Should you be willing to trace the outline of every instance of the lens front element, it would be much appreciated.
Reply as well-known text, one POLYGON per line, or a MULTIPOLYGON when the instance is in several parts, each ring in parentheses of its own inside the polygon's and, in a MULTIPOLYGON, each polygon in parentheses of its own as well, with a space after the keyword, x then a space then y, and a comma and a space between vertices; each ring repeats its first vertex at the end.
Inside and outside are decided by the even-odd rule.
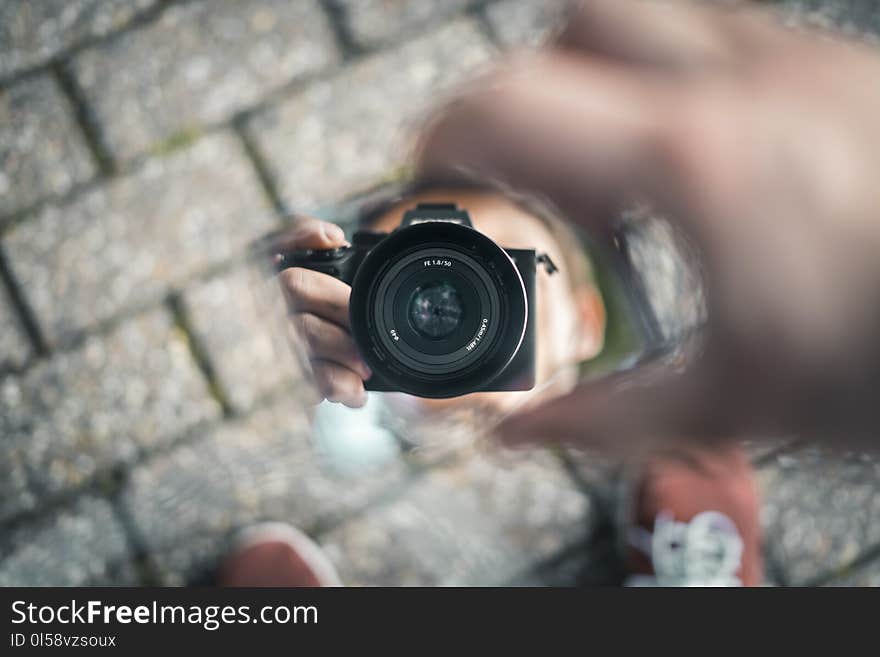
POLYGON ((416 287, 411 297, 408 310, 409 320, 412 326, 419 334, 428 339, 442 339, 452 334, 461 323, 464 312, 460 295, 455 287, 448 281, 433 280, 416 287))

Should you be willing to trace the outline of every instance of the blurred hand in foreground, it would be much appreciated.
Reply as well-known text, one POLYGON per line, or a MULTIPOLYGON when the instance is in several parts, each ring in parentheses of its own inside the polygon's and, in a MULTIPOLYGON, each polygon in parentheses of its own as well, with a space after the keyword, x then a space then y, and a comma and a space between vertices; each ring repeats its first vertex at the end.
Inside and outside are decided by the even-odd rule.
POLYGON ((515 188, 549 197, 571 218, 601 236, 623 206, 642 199, 682 229, 702 253, 709 292, 709 322, 699 354, 683 373, 659 367, 602 384, 588 385, 505 423, 498 432, 507 442, 542 439, 628 449, 683 439, 707 441, 740 435, 795 435, 834 442, 858 439, 869 444, 880 424, 880 183, 880 55, 867 46, 833 40, 828 35, 788 29, 759 9, 722 9, 685 3, 594 0, 580 5, 562 35, 546 50, 515 56, 472 86, 436 116, 425 132, 419 153, 419 173, 425 176, 464 175, 500 181, 515 188))

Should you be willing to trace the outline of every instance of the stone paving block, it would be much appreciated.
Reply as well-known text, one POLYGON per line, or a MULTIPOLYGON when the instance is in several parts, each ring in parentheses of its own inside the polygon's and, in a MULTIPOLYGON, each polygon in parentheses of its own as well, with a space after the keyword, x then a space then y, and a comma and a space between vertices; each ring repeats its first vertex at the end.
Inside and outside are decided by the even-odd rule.
POLYGON ((620 462, 596 450, 566 447, 560 448, 570 464, 574 475, 586 489, 597 491, 604 491, 613 485, 620 475, 622 467, 620 462))
POLYGON ((124 504, 143 536, 164 582, 170 584, 183 584, 214 568, 218 559, 228 547, 231 531, 260 520, 288 521, 309 531, 317 523, 333 522, 368 505, 374 497, 403 484, 408 471, 399 460, 385 466, 342 476, 326 468, 309 442, 306 419, 294 398, 284 397, 277 404, 261 410, 244 420, 231 423, 195 443, 178 448, 166 455, 136 469, 123 496, 124 504))
POLYGON ((833 579, 826 583, 827 586, 850 587, 880 587, 880 556, 875 556, 873 559, 862 565, 846 572, 839 577, 833 579))
POLYGON ((678 230, 669 222, 637 209, 627 215, 626 246, 633 269, 637 272, 643 287, 645 299, 653 311, 663 341, 676 342, 695 328, 703 324, 706 316, 705 297, 699 263, 692 246, 678 230))
POLYGON ((525 573, 516 576, 504 585, 522 587, 571 587, 620 586, 626 576, 614 542, 607 537, 596 538, 592 537, 588 541, 565 550, 562 554, 525 573))
POLYGON ((32 368, 23 377, 7 379, 0 402, 0 433, 9 448, 19 449, 28 466, 33 486, 42 493, 53 493, 82 483, 101 469, 132 460, 140 450, 161 445, 200 422, 218 417, 218 405, 209 395, 202 376, 196 368, 183 336, 171 324, 169 317, 160 309, 125 323, 109 336, 94 336, 73 352, 60 353, 32 368))
MULTIPOLYGON (((0 521, 6 519, 19 513, 33 509, 36 503, 36 499, 29 486, 22 453, 22 446, 7 436, 0 436, 0 521)), ((0 383, 0 395, 5 396, 9 379, 0 383)))
POLYGON ((137 583, 136 572, 131 565, 132 554, 123 529, 106 500, 96 497, 88 496, 80 498, 70 506, 44 516, 29 524, 19 526, 0 540, 0 586, 75 586, 98 585, 133 585, 137 583))
POLYGON ((423 110, 442 100, 444 91, 489 58, 492 48, 471 21, 459 20, 425 37, 409 42, 395 50, 362 60, 335 77, 315 82, 283 103, 257 116, 248 126, 265 154, 283 197, 290 207, 300 211, 322 204, 339 201, 342 197, 375 185, 407 160, 412 145, 405 134, 423 110))
POLYGON ((61 342, 120 311, 156 300, 172 285, 195 272, 241 254, 246 243, 276 224, 240 144, 232 136, 222 132, 163 158, 152 159, 132 174, 108 183, 65 204, 46 207, 36 217, 15 227, 5 240, 10 263, 50 341, 61 342))
POLYGON ((763 496, 762 523, 764 527, 766 551, 785 583, 793 585, 803 584, 847 566, 865 550, 880 543, 880 461, 875 456, 831 454, 815 449, 803 449, 782 454, 758 471, 763 496))
POLYGON ((21 70, 42 64, 67 49, 89 38, 104 36, 130 23, 132 19, 156 5, 159 0, 25 0, 0 3, 0 77, 4 77, 21 70))
POLYGON ((825 28, 833 28, 852 36, 870 36, 875 42, 880 31, 880 7, 875 0, 773 0, 774 3, 788 18, 825 28))
POLYGON ((581 493, 553 456, 547 453, 532 452, 527 459, 498 461, 485 457, 474 456, 459 465, 432 471, 412 486, 396 501, 377 508, 321 537, 320 541, 336 564, 345 583, 351 585, 484 585, 504 583, 571 544, 584 539, 592 529, 592 510, 589 499, 581 493))
POLYGON ((206 348, 224 389, 233 407, 240 411, 250 408, 256 399, 278 388, 285 382, 292 383, 301 377, 290 347, 286 343, 279 322, 284 321, 284 301, 274 281, 261 279, 255 271, 240 267, 233 271, 191 287, 185 293, 186 305, 198 337, 206 348), (269 307, 273 301, 277 303, 277 307, 269 307))
POLYGON ((487 18, 498 41, 505 47, 532 46, 541 44, 559 24, 562 20, 565 8, 569 3, 564 0, 553 0, 542 2, 535 2, 531 0, 506 0, 490 4, 485 10, 487 18))
POLYGON ((0 290, 0 372, 13 368, 18 368, 28 360, 32 354, 32 346, 24 332, 20 322, 9 302, 6 290, 0 290))
POLYGON ((782 451, 793 447, 793 443, 791 440, 779 439, 768 439, 770 440, 752 441, 743 441, 742 445, 753 464, 759 464, 772 459, 773 456, 782 451))
POLYGON ((438 25, 468 6, 470 0, 446 0, 439 2, 432 0, 337 0, 337 4, 342 7, 355 42, 362 47, 374 47, 382 43, 393 42, 393 38, 409 30, 416 30, 438 25))
POLYGON ((177 133, 220 121, 249 106, 293 80, 328 67, 338 60, 332 33, 316 0, 261 0, 246 3, 229 0, 216 0, 209 2, 191 2, 171 7, 150 25, 82 52, 74 61, 74 71, 101 124, 110 149, 120 158, 128 158, 177 133))
POLYGON ((0 90, 0 217, 29 206, 45 197, 63 194, 76 185, 92 178, 96 170, 85 142, 74 120, 71 107, 53 79, 47 74, 22 80, 0 90))

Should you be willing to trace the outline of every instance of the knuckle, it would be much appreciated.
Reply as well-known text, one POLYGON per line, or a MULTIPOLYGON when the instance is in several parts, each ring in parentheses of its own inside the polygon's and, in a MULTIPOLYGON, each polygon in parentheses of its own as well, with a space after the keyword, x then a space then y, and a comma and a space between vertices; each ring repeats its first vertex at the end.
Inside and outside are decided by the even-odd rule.
POLYGON ((314 246, 314 241, 322 235, 322 222, 314 218, 307 217, 296 219, 292 229, 292 240, 294 245, 303 248, 310 246, 314 246))
POLYGON ((323 396, 329 397, 332 392, 334 383, 335 375, 332 367, 322 362, 313 362, 312 366, 313 370, 313 381, 323 396))
POLYGON ((320 320, 315 316, 309 313, 299 313, 294 318, 295 326, 303 337, 311 344, 320 336, 320 320))
POLYGON ((294 220, 291 226, 291 229, 295 237, 301 237, 306 236, 314 231, 319 222, 318 220, 312 217, 304 216, 297 216, 294 220))
POLYGON ((337 372, 335 367, 327 365, 324 365, 320 367, 321 374, 320 378, 324 389, 329 392, 332 392, 335 388, 338 382, 337 372))
POLYGON ((303 298, 308 295, 311 285, 310 280, 311 276, 308 270, 298 267, 287 269, 281 274, 284 276, 284 285, 295 298, 303 298))
POLYGON ((351 336, 347 334, 343 334, 340 338, 338 346, 338 349, 340 353, 348 362, 355 363, 359 360, 359 355, 356 344, 351 336))
POLYGON ((325 398, 331 401, 337 401, 344 396, 344 381, 340 374, 340 369, 332 365, 326 365, 321 367, 321 373, 319 386, 321 391, 325 398))
POLYGON ((291 230, 296 231, 305 227, 312 221, 309 217, 301 215, 296 215, 291 223, 291 230))

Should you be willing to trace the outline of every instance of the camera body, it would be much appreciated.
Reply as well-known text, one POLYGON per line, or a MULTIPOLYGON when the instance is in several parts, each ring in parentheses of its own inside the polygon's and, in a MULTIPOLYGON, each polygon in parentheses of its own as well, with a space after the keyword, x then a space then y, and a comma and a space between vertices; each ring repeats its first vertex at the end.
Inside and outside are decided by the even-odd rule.
POLYGON ((421 204, 407 211, 400 226, 390 233, 360 231, 354 234, 351 246, 334 249, 290 251, 276 255, 278 272, 289 267, 302 267, 335 277, 350 285, 350 328, 360 353, 374 374, 365 384, 366 390, 403 392, 423 397, 446 398, 476 392, 531 390, 535 383, 535 282, 538 262, 546 262, 548 272, 556 271, 550 259, 531 249, 504 249, 472 226, 468 213, 452 204, 421 204))

